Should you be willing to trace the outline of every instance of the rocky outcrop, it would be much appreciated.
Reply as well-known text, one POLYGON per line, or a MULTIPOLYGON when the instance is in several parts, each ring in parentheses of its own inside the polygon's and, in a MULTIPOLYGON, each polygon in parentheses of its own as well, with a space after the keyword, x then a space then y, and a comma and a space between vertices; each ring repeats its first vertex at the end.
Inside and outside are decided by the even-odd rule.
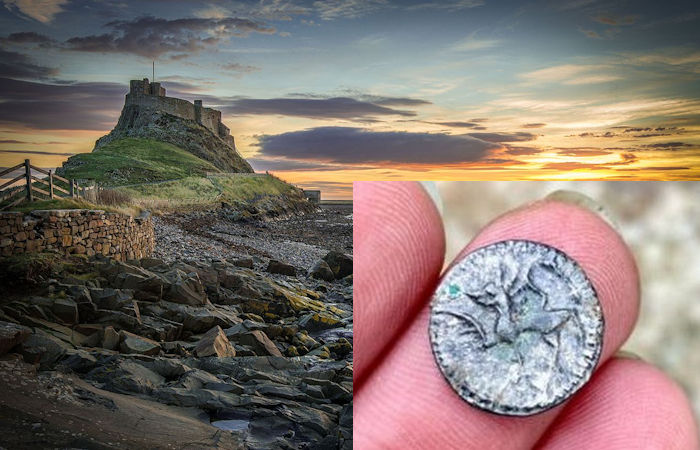
POLYGON ((230 172, 254 172, 246 160, 240 156, 235 147, 231 145, 205 127, 192 120, 185 119, 146 105, 131 104, 124 106, 117 124, 110 133, 97 140, 94 151, 98 151, 103 146, 113 141, 124 138, 145 138, 170 143, 190 152, 200 158, 210 162, 223 171, 230 172))
POLYGON ((228 436, 234 436, 246 448, 352 448, 352 284, 347 278, 330 282, 278 274, 239 266, 237 260, 185 261, 170 263, 151 258, 123 261, 97 256, 73 259, 60 270, 50 273, 20 300, 0 302, 0 315, 7 323, 0 322, 0 350, 12 352, 45 373, 71 373, 106 391, 146 398, 172 407, 195 408, 199 414, 228 436))

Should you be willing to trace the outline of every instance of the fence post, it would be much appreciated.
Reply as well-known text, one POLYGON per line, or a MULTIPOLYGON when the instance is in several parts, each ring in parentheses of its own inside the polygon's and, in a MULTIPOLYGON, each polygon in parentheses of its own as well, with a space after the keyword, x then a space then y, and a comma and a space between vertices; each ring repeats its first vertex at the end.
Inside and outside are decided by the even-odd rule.
POLYGON ((53 182, 53 175, 52 170, 49 170, 49 187, 50 199, 53 199, 54 197, 53 182))
POLYGON ((70 197, 73 198, 74 198, 74 179, 70 179, 69 182, 69 187, 70 197))
POLYGON ((30 161, 29 159, 25 159, 25 168, 26 180, 27 198, 30 203, 33 199, 31 187, 31 176, 30 161))

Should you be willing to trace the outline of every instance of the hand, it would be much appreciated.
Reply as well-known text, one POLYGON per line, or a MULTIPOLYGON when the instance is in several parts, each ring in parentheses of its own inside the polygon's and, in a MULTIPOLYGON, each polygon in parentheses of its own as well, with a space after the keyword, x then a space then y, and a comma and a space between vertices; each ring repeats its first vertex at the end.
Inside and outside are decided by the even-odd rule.
POLYGON ((561 249, 580 264, 596 288, 606 321, 604 343, 600 362, 591 380, 565 403, 541 414, 523 418, 504 417, 481 411, 465 403, 444 380, 432 355, 428 336, 429 300, 439 278, 444 258, 444 240, 441 220, 431 201, 417 183, 391 182, 363 182, 354 184, 355 297, 354 344, 354 447, 361 449, 385 448, 408 449, 523 449, 532 448, 559 449, 698 449, 697 431, 688 401, 679 387, 658 369, 637 359, 614 356, 632 331, 638 314, 639 298, 638 274, 632 255, 620 236, 597 215, 580 207, 559 201, 540 201, 510 212, 488 224, 458 256, 493 242, 509 239, 526 239, 541 242, 561 249))

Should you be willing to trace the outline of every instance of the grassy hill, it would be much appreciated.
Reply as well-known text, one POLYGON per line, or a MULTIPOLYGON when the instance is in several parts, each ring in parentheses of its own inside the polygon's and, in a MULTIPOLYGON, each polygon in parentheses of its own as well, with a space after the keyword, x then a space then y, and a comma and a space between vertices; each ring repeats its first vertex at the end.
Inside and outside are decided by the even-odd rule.
POLYGON ((261 199, 272 197, 286 198, 290 201, 303 201, 303 195, 299 189, 271 175, 258 175, 242 174, 237 176, 188 177, 181 179, 159 183, 120 187, 115 189, 131 197, 135 205, 141 208, 159 211, 205 206, 224 202, 234 206, 243 203, 256 203, 261 199))
MULTIPOLYGON (((119 210, 137 210, 146 209, 156 212, 164 212, 194 209, 208 209, 226 203, 237 209, 247 211, 246 217, 270 213, 274 216, 296 211, 303 211, 313 207, 306 202, 301 190, 271 175, 245 173, 235 174, 225 173, 212 164, 173 144, 145 138, 125 138, 112 141, 97 148, 92 152, 73 156, 56 172, 66 178, 92 179, 109 190, 101 192, 98 207, 109 207, 119 210)), ((84 201, 56 200, 46 203, 45 207, 63 207, 69 209, 86 206, 84 201)), ((27 210, 34 205, 21 205, 22 210, 27 210)))
POLYGON ((89 153, 78 154, 70 158, 56 173, 67 178, 86 179, 95 179, 99 184, 114 185, 137 184, 184 178, 190 176, 203 175, 207 172, 222 172, 209 162, 201 159, 189 152, 171 144, 149 139, 135 138, 124 138, 109 143, 89 153))

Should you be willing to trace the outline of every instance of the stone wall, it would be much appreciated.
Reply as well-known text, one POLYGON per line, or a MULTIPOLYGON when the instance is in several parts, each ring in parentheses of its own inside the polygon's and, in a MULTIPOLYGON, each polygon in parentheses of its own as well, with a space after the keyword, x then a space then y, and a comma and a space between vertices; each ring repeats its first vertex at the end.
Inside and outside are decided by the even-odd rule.
POLYGON ((150 215, 145 214, 135 218, 131 216, 97 210, 38 210, 27 213, 15 212, 0 212, 0 255, 7 256, 31 252, 54 251, 66 254, 85 254, 90 256, 98 253, 119 260, 123 260, 146 257, 152 253, 155 244, 153 225, 150 215))

